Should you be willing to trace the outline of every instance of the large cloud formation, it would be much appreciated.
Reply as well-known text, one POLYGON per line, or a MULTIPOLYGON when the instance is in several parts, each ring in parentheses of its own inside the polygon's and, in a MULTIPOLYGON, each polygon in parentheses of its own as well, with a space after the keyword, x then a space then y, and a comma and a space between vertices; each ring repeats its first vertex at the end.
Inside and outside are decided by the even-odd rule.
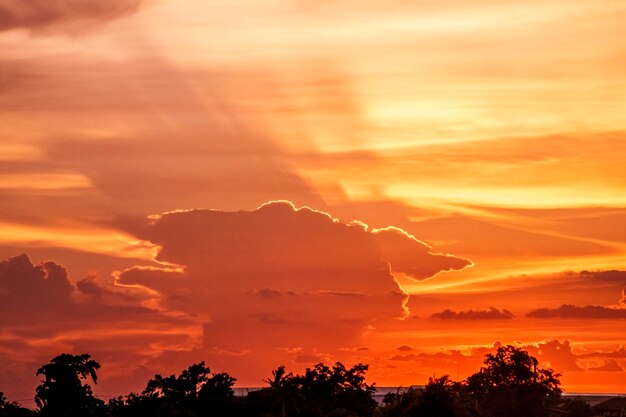
POLYGON ((102 381, 96 388, 106 394, 137 390, 153 372, 172 372, 195 361, 206 360, 216 369, 229 370, 245 383, 255 385, 276 364, 335 360, 345 355, 345 349, 357 349, 363 341, 361 337, 383 323, 400 319, 407 315, 406 294, 395 279, 394 271, 419 281, 443 271, 462 269, 472 264, 469 260, 432 252, 429 246, 398 228, 371 229, 357 221, 344 224, 325 213, 307 208, 297 209, 289 202, 272 202, 252 211, 228 212, 209 210, 176 211, 149 218, 148 222, 127 226, 136 236, 158 245, 157 264, 132 267, 119 273, 114 283, 96 276, 74 279, 63 266, 49 260, 34 265, 26 254, 0 262, 0 294, 4 301, 0 306, 0 385, 7 387, 12 380, 10 393, 13 398, 28 398, 36 381, 33 371, 52 356, 61 352, 88 352, 103 363, 102 381))
POLYGON ((133 12, 138 8, 141 0, 109 0, 105 1, 93 0, 30 0, 26 1, 20 0, 4 0, 0 6, 0 31, 18 28, 23 28, 36 31, 53 27, 63 27, 80 25, 84 26, 98 22, 108 21, 133 12))
POLYGON ((470 261, 445 254, 432 253, 430 247, 398 228, 370 229, 360 221, 344 224, 325 213, 308 208, 296 209, 291 203, 282 201, 266 204, 253 211, 226 212, 213 210, 176 211, 153 217, 150 222, 133 231, 140 237, 160 246, 157 261, 178 266, 158 269, 137 267, 126 270, 119 277, 118 284, 143 286, 158 293, 162 308, 194 315, 204 320, 204 347, 221 349, 298 348, 327 351, 355 343, 357 337, 378 319, 400 318, 406 315, 406 295, 395 280, 394 271, 420 281, 444 270, 458 270, 471 265, 470 261))

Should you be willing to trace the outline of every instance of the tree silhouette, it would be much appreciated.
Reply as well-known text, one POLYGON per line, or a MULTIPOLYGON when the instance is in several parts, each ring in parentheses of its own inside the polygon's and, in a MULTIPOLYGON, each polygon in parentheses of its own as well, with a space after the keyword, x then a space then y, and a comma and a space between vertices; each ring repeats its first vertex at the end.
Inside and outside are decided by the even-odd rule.
POLYGON ((425 388, 415 388, 386 395, 380 407, 373 398, 375 386, 367 384, 365 376, 369 366, 360 363, 349 368, 338 362, 331 366, 319 363, 300 374, 288 373, 282 365, 274 370, 266 388, 248 393, 245 397, 235 397, 233 387, 236 379, 226 373, 210 373, 204 362, 193 364, 179 374, 167 376, 155 375, 140 394, 132 393, 126 396, 110 399, 107 405, 93 396, 91 388, 86 382, 90 378, 96 383, 99 364, 87 354, 77 355, 63 354, 56 357, 36 372, 43 377, 34 397, 40 413, 20 407, 17 403, 8 401, 0 391, 0 417, 170 417, 390 417, 545 417, 557 415, 572 417, 590 417, 594 411, 581 399, 562 399, 559 377, 553 370, 539 368, 537 359, 521 348, 510 346, 500 346, 495 353, 486 355, 483 367, 464 381, 455 383, 446 375, 439 378, 430 378, 425 388))
POLYGON ((423 417, 459 417, 468 415, 466 408, 461 403, 461 398, 459 392, 460 386, 452 381, 447 374, 439 378, 430 378, 421 396, 420 401, 415 411, 417 411, 416 415, 423 417))
POLYGON ((148 382, 146 387, 141 394, 131 394, 125 398, 117 398, 109 401, 109 409, 112 416, 119 417, 135 417, 148 416, 152 417, 181 416, 198 416, 202 415, 223 416, 232 415, 236 407, 234 392, 232 388, 236 379, 225 373, 210 374, 210 369, 206 367, 204 361, 189 367, 177 376, 173 374, 166 377, 157 374, 148 382))
POLYGON ((82 382, 89 377, 97 384, 97 377, 96 370, 100 368, 99 363, 91 359, 89 354, 74 355, 68 354, 61 354, 53 359, 47 364, 38 369, 36 375, 44 375, 41 383, 36 389, 35 401, 42 416, 63 417, 81 417, 101 415, 104 413, 104 402, 94 397, 90 386, 82 382))
POLYGON ((469 417, 474 415, 472 408, 462 397, 464 389, 462 384, 451 380, 447 374, 439 378, 429 378, 427 385, 422 389, 415 389, 411 388, 404 392, 390 393, 386 395, 380 410, 381 417, 469 417))
POLYGON ((283 364, 276 369, 272 371, 272 378, 264 380, 264 382, 268 383, 273 397, 277 397, 277 399, 280 404, 280 417, 286 417, 286 400, 289 395, 293 401, 297 394, 295 390, 294 384, 292 384, 293 374, 291 373, 287 374, 283 364))
POLYGON ((3 392, 0 392, 0 417, 33 417, 37 415, 34 411, 21 407, 17 402, 13 401, 8 401, 3 392))
POLYGON ((237 380, 227 373, 215 373, 204 384, 201 388, 198 395, 199 403, 199 409, 206 414, 210 414, 214 416, 231 416, 235 414, 235 409, 238 404, 235 397, 233 387, 237 380))
POLYGON ((210 369, 206 367, 204 362, 192 365, 185 370, 177 377, 174 375, 167 377, 163 377, 158 374, 152 379, 148 383, 141 395, 145 397, 161 398, 169 402, 179 406, 186 406, 193 405, 197 400, 199 391, 210 378, 210 369))
POLYGON ((467 378, 466 383, 467 391, 487 416, 534 417, 541 417, 547 415, 549 406, 555 403, 555 399, 559 398, 561 393, 559 375, 552 369, 538 369, 538 360, 522 349, 511 345, 499 347, 495 354, 487 354, 484 362, 484 366, 476 373, 467 378))
POLYGON ((263 396, 274 408, 277 404, 280 408, 279 415, 275 408, 269 412, 275 415, 311 417, 350 415, 363 416, 371 416, 376 407, 376 403, 372 396, 375 389, 373 385, 368 385, 365 380, 365 374, 369 366, 359 364, 347 369, 341 362, 337 362, 331 367, 320 363, 311 368, 307 368, 303 375, 287 374, 283 366, 273 371, 271 379, 265 380, 270 384, 269 395, 264 393, 256 394, 257 397, 263 396))

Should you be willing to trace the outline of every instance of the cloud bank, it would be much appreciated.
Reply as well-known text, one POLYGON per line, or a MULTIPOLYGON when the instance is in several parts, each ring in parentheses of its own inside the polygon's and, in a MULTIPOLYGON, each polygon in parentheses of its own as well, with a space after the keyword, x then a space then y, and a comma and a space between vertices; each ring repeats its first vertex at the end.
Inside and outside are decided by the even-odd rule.
POLYGON ((626 308, 613 308, 604 306, 590 305, 581 307, 569 304, 564 304, 557 308, 553 309, 547 308, 543 308, 530 311, 527 315, 528 317, 541 318, 554 318, 577 319, 626 319, 626 308))
POLYGON ((446 320, 508 320, 513 318, 514 316, 509 310, 505 309, 500 310, 494 307, 491 307, 487 310, 474 310, 470 309, 466 311, 461 311, 457 312, 447 309, 441 312, 432 314, 431 317, 446 320))
MULTIPOLYGON (((36 380, 34 370, 51 357, 62 352, 80 353, 87 351, 108 365, 103 375, 108 376, 123 368, 125 373, 155 354, 155 348, 166 346, 175 347, 190 346, 192 322, 187 318, 168 316, 142 305, 142 299, 134 292, 105 287, 93 276, 80 280, 74 284, 63 266, 51 261, 33 264, 27 255, 23 254, 0 262, 0 385, 4 390, 17 398, 31 397, 36 380)), ((120 387, 128 386, 132 379, 125 375, 126 381, 121 383, 120 387)))
POLYGON ((105 22, 136 11, 142 0, 109 0, 105 1, 91 0, 31 0, 27 1, 17 0, 4 0, 0 6, 0 31, 20 28, 35 31, 53 28, 63 30, 70 26, 77 26, 86 27, 95 23, 105 22))

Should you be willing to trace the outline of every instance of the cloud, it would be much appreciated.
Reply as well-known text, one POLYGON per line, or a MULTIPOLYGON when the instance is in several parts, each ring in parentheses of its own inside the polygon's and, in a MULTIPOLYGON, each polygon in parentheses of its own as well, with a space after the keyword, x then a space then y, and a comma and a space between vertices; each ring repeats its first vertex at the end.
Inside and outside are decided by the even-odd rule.
POLYGON ((583 279, 587 279, 595 283, 612 285, 613 286, 621 287, 621 296, 618 302, 618 304, 622 306, 626 305, 626 271, 616 270, 609 270, 605 271, 581 271, 580 275, 583 279))
POLYGON ((172 312, 179 311, 204 320, 204 348, 278 349, 287 346, 301 346, 307 350, 335 352, 340 348, 359 346, 359 339, 369 326, 379 321, 398 319, 406 315, 404 304, 407 296, 398 285, 393 274, 399 272, 417 281, 427 278, 443 270, 461 269, 470 265, 470 261, 445 254, 433 253, 429 246, 398 228, 370 229, 360 222, 342 223, 328 214, 305 207, 297 209, 289 202, 281 201, 265 204, 253 211, 228 212, 216 210, 199 210, 177 211, 155 216, 133 229, 137 236, 159 246, 157 261, 179 266, 180 270, 131 267, 119 275, 118 283, 122 285, 139 285, 156 293, 162 309, 172 312))
POLYGON ((323 356, 305 354, 304 355, 300 355, 296 356, 295 361, 297 363, 301 363, 308 364, 310 365, 319 363, 324 361, 325 359, 323 356))
POLYGON ((429 246, 423 242, 419 241, 413 236, 401 229, 394 227, 373 230, 383 258, 390 263, 393 270, 408 275, 414 279, 419 280, 432 276, 442 271, 459 270, 473 264, 468 260, 445 254, 434 254, 429 246))
POLYGON ((396 361, 410 361, 415 360, 419 358, 417 355, 413 354, 408 354, 406 355, 393 355, 393 356, 389 358, 389 360, 396 361))
POLYGON ((573 353, 570 341, 566 340, 562 342, 558 340, 548 340, 535 345, 524 346, 531 354, 536 356, 547 366, 553 367, 555 369, 560 372, 574 371, 578 371, 582 370, 578 363, 579 356, 573 353))
POLYGON ((36 368, 53 356, 63 352, 79 353, 88 352, 102 362, 109 374, 139 366, 164 347, 178 348, 192 346, 193 328, 198 335, 201 327, 188 317, 169 316, 142 305, 143 298, 123 288, 108 288, 94 275, 79 281, 74 285, 64 267, 52 261, 33 264, 26 253, 0 262, 0 298, 0 369, 11 369, 11 372, 0 372, 0 386, 22 398, 31 394, 36 380, 23 376, 34 375, 36 368))
POLYGON ((615 283, 621 285, 626 285, 626 271, 616 270, 594 271, 587 271, 585 270, 580 272, 580 276, 584 279, 588 279, 596 282, 605 283, 615 283))
POLYGON ((296 294, 295 292, 291 291, 281 291, 275 290, 268 288, 264 288, 257 291, 255 292, 261 297, 268 298, 286 296, 295 296, 296 294))
POLYGON ((555 309, 543 308, 533 310, 526 314, 527 317, 540 318, 544 319, 551 318, 562 318, 567 319, 571 318, 580 319, 626 319, 626 309, 622 308, 616 308, 594 305, 590 305, 582 307, 569 304, 565 304, 555 309))
MULTIPOLYGON (((482 366, 486 354, 493 353, 502 345, 499 341, 490 346, 475 346, 461 350, 455 349, 450 349, 433 352, 414 352, 402 354, 394 354, 388 359, 395 362, 404 361, 415 361, 418 367, 424 369, 437 370, 438 373, 469 375, 475 372, 482 366)), ((518 345, 538 359, 543 367, 552 367, 558 372, 579 372, 585 370, 579 366, 578 361, 581 356, 574 354, 569 341, 548 340, 534 344, 518 345)))
POLYGON ((624 369, 616 360, 612 359, 600 366, 588 368, 589 371, 604 372, 622 372, 625 370, 624 369))
POLYGON ((626 359, 626 347, 624 345, 618 349, 613 351, 596 351, 581 355, 581 357, 586 358, 598 358, 621 359, 626 359))
POLYGON ((397 347, 396 346, 395 350, 405 352, 409 351, 413 351, 416 349, 408 345, 402 345, 397 347))
POLYGON ((511 319, 515 316, 508 310, 504 309, 500 310, 493 307, 489 307, 489 310, 471 310, 457 312, 447 309, 441 312, 432 314, 431 317, 446 320, 506 320, 511 319))
POLYGON ((80 292, 86 295, 95 297, 100 298, 105 294, 110 292, 98 283, 97 277, 93 276, 89 276, 82 280, 81 280, 76 283, 76 289, 80 292))
POLYGON ((142 302, 145 296, 119 288, 111 289, 102 285, 95 276, 90 276, 72 285, 66 269, 52 261, 46 261, 34 266, 26 253, 0 262, 0 291, 3 301, 0 305, 0 323, 8 328, 19 329, 20 333, 25 334, 32 328, 42 336, 52 335, 57 331, 67 331, 80 324, 89 323, 93 325, 108 324, 112 320, 125 323, 129 320, 143 320, 148 326, 154 322, 183 324, 185 320, 177 320, 162 316, 158 311, 143 306, 142 302))
POLYGON ((63 30, 68 28, 68 26, 86 28, 96 23, 105 22, 135 12, 140 5, 141 0, 110 0, 106 1, 90 0, 57 0, 53 1, 43 0, 31 0, 27 1, 15 0, 4 0, 0 6, 0 31, 14 29, 25 29, 36 31, 52 28, 63 30))
MULTIPOLYGON (((74 288, 67 279, 67 273, 64 268, 50 261, 34 266, 26 254, 23 254, 0 262, 0 292, 4 300, 0 305, 0 310, 4 313, 28 311, 58 311, 70 304, 70 296, 74 288)), ((0 322, 5 322, 1 318, 0 322)))

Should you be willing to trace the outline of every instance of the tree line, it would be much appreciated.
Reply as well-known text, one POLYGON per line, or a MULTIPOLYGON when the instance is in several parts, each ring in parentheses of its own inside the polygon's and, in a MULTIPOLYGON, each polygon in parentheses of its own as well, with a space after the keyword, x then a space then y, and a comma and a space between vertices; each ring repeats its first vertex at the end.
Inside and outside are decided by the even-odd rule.
POLYGON ((18 403, 10 401, 0 392, 0 417, 198 417, 202 416, 231 417, 524 417, 587 417, 593 414, 588 404, 581 399, 562 398, 559 376, 553 369, 539 368, 537 359, 521 348, 509 345, 499 347, 495 354, 487 354, 480 370, 462 381, 453 381, 447 376, 431 378, 423 388, 412 388, 387 394, 380 404, 374 398, 376 387, 365 382, 368 365, 357 364, 349 368, 338 362, 330 366, 321 363, 309 368, 302 374, 288 373, 284 366, 277 367, 265 381, 267 386, 243 396, 236 396, 233 389, 236 379, 227 373, 214 373, 202 362, 190 366, 178 375, 163 376, 158 374, 149 380, 143 391, 103 401, 95 396, 88 382, 97 383, 97 371, 101 365, 87 354, 77 355, 61 354, 36 371, 42 380, 35 393, 36 411, 21 407, 18 403))

